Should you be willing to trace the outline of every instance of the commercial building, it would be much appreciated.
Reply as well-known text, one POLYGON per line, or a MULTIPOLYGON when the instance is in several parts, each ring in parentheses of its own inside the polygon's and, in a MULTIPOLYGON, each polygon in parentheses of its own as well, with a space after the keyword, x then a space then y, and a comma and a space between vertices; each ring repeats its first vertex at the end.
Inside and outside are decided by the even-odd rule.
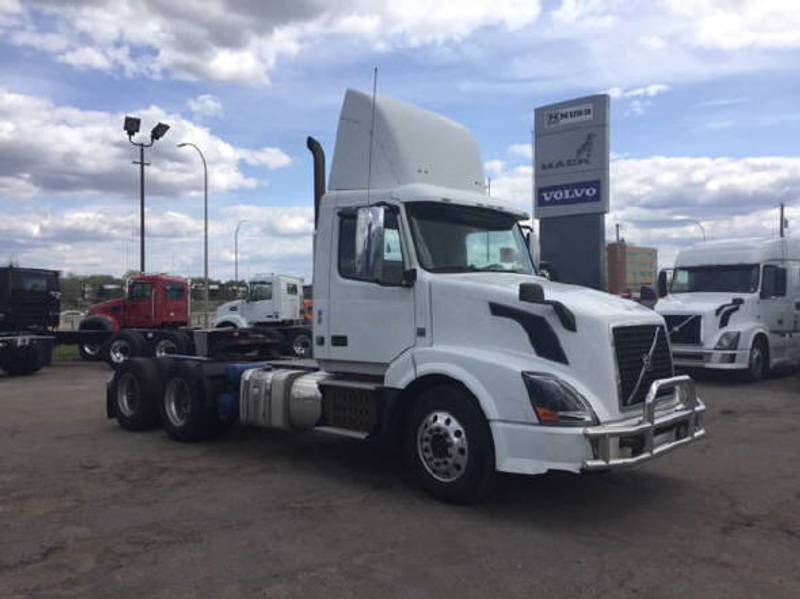
POLYGON ((657 252, 656 248, 641 247, 628 244, 622 241, 607 244, 608 290, 611 294, 638 293, 641 286, 645 285, 650 286, 655 285, 657 277, 657 252))

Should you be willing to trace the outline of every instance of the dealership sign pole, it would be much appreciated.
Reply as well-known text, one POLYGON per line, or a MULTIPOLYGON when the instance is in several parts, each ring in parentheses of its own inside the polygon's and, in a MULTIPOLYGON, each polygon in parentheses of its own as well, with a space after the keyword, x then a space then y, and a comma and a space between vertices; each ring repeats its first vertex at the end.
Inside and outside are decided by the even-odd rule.
POLYGON ((547 263, 550 270, 561 281, 602 289, 606 283, 605 252, 605 215, 609 209, 609 95, 600 94, 536 108, 534 118, 534 216, 539 219, 541 260, 547 263))

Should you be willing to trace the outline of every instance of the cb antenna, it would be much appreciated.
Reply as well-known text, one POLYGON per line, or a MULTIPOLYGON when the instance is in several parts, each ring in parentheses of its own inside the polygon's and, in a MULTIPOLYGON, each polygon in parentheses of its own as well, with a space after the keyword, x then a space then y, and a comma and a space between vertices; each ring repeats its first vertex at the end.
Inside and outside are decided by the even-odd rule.
POLYGON ((371 188, 372 168, 372 164, 374 141, 375 115, 376 97, 378 70, 377 66, 375 66, 373 72, 372 110, 371 111, 370 138, 370 143, 368 157, 368 170, 367 193, 367 202, 368 206, 371 205, 371 200, 370 196, 371 188))

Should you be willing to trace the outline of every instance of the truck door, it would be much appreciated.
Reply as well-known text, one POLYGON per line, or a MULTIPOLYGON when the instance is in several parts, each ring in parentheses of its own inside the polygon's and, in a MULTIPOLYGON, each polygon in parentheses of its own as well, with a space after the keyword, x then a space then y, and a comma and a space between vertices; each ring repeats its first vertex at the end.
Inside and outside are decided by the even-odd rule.
POLYGON ((762 313, 762 319, 769 331, 771 356, 773 360, 782 362, 788 360, 794 325, 794 314, 792 298, 787 294, 787 269, 779 264, 768 264, 763 267, 760 305, 762 313))
POLYGON ((169 282, 164 285, 163 290, 163 300, 159 303, 157 299, 156 305, 161 307, 157 312, 159 323, 161 325, 168 323, 172 325, 180 326, 188 324, 189 312, 187 292, 187 288, 185 284, 176 282, 169 282))
POLYGON ((796 364, 800 364, 800 270, 795 263, 787 264, 787 283, 788 309, 790 316, 790 329, 791 335, 788 342, 787 354, 792 363, 796 364))
POLYGON ((134 281, 129 285, 125 308, 124 326, 127 328, 145 328, 152 327, 155 315, 155 306, 154 287, 152 283, 143 281, 134 281))
POLYGON ((347 209, 339 211, 334 246, 338 251, 337 259, 331 261, 330 311, 329 338, 326 343, 329 347, 329 359, 334 360, 387 364, 408 348, 414 345, 414 297, 413 288, 403 284, 404 259, 407 254, 399 227, 399 216, 396 210, 387 210, 384 219, 384 242, 380 252, 383 264, 381 280, 360 280, 356 274, 355 263, 356 229, 356 212, 347 209))

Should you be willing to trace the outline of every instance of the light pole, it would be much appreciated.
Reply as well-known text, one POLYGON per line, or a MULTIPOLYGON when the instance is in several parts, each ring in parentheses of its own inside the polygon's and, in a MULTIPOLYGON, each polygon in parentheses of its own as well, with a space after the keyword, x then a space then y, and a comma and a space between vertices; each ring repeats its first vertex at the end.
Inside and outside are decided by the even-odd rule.
POLYGON ((141 273, 145 273, 145 207, 144 202, 145 195, 144 190, 145 172, 144 168, 150 164, 144 162, 144 149, 153 145, 155 141, 161 138, 170 129, 169 125, 159 122, 151 131, 149 143, 141 142, 133 142, 133 136, 139 131, 141 120, 136 117, 126 116, 124 122, 124 130, 127 134, 130 143, 139 147, 139 160, 132 163, 140 165, 140 269, 141 273))
POLYGON ((204 293, 205 315, 204 319, 206 328, 208 327, 209 297, 208 249, 208 176, 207 163, 203 153, 198 146, 189 142, 178 143, 177 148, 190 147, 195 149, 199 155, 203 164, 204 176, 204 282, 204 293))
POLYGON ((689 219, 696 224, 697 224, 701 231, 703 237, 703 241, 706 241, 706 232, 704 227, 702 223, 699 219, 689 219))
POLYGON ((239 279, 238 270, 238 237, 241 225, 249 221, 244 219, 237 222, 235 229, 234 238, 234 243, 235 271, 235 275, 234 279, 238 286, 239 279))

